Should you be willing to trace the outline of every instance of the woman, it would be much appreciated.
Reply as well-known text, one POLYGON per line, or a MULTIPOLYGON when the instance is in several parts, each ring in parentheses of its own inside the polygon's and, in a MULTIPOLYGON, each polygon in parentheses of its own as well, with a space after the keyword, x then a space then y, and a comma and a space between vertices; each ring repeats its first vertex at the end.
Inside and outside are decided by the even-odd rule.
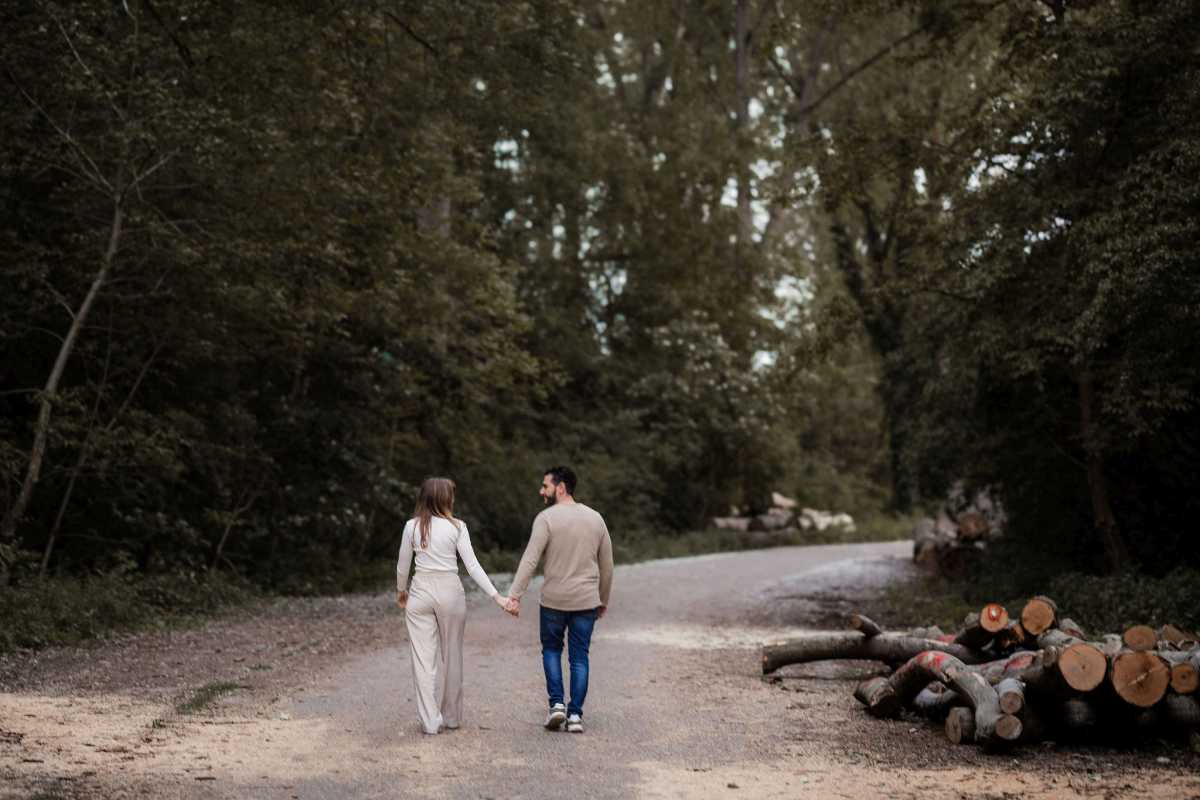
POLYGON ((458 576, 457 554, 461 558, 474 582, 503 609, 506 602, 496 590, 474 555, 466 525, 452 516, 455 487, 454 481, 443 478, 427 478, 420 487, 413 519, 408 520, 404 529, 397 567, 397 604, 405 609, 419 717, 424 734, 437 734, 441 728, 456 729, 461 725, 462 686, 462 647, 466 614, 465 592, 458 576), (410 589, 408 585, 410 565, 415 559, 415 569, 410 589))

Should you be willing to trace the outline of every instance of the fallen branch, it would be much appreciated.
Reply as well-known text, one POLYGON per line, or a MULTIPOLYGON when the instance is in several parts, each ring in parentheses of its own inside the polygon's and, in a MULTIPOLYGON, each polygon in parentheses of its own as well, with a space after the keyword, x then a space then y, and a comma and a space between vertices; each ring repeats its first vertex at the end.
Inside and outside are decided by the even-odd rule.
POLYGON ((945 652, 965 663, 979 663, 981 656, 968 648, 955 644, 897 634, 883 633, 869 638, 858 632, 815 632, 764 644, 762 652, 762 670, 765 675, 789 664, 826 660, 856 659, 881 661, 890 664, 900 664, 927 650, 945 652))

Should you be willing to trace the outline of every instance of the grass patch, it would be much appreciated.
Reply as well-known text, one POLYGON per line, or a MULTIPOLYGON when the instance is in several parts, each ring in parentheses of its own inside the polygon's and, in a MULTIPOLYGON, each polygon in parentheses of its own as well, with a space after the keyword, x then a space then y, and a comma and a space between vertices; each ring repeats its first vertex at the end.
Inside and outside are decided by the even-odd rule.
POLYGON ((5 622, 0 628, 0 653, 25 648, 70 645, 120 632, 183 626, 208 618, 218 611, 244 603, 256 596, 247 586, 223 575, 209 576, 198 579, 172 575, 142 576, 96 576, 84 578, 48 578, 0 588, 0 618, 5 622))
POLYGON ((175 711, 182 715, 194 714, 208 709, 221 697, 245 687, 233 682, 219 681, 209 683, 196 689, 189 698, 176 705, 175 711))
POLYGON ((936 625, 946 632, 957 630, 966 614, 973 609, 978 611, 979 605, 973 605, 965 596, 968 587, 961 583, 934 577, 921 577, 909 581, 899 582, 889 585, 880 599, 877 607, 863 611, 884 628, 899 630, 936 625))

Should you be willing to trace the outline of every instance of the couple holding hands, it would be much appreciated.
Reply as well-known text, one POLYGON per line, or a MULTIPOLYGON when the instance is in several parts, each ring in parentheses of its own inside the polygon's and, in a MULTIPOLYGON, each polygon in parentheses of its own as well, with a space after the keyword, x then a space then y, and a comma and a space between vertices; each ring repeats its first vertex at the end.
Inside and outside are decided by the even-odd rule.
POLYGON ((463 645, 466 616, 465 592, 458 575, 458 556, 477 585, 510 615, 518 616, 522 597, 540 561, 544 563, 540 610, 540 635, 549 705, 545 728, 583 733, 582 710, 588 687, 589 651, 594 622, 606 613, 613 574, 612 544, 602 515, 574 499, 577 478, 570 468, 558 465, 544 472, 540 493, 546 508, 535 518, 530 539, 506 598, 495 589, 473 552, 466 524, 453 517, 455 482, 444 478, 428 478, 420 487, 414 517, 405 524, 397 566, 397 604, 405 610, 420 723, 426 735, 461 726, 463 645), (570 703, 565 704, 561 661, 565 637, 569 645, 570 703))

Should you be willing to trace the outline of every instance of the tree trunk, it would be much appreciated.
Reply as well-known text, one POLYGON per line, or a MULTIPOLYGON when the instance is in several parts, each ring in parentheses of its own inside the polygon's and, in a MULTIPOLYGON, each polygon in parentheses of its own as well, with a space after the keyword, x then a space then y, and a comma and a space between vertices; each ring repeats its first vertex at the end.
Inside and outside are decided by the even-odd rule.
POLYGON ((997 684, 996 688, 1000 709, 1007 714, 1019 714, 1025 706, 1025 688, 1023 682, 1015 678, 1006 678, 997 684))
POLYGON ((1088 443, 1094 423, 1094 392, 1092 375, 1086 368, 1081 374, 1079 383, 1080 430, 1086 457, 1087 480, 1095 527, 1100 537, 1109 571, 1115 573, 1125 569, 1129 563, 1128 551, 1111 507, 1101 451, 1088 443))
POLYGON ((1200 650, 1185 653, 1175 652, 1161 652, 1157 653, 1170 665, 1170 687, 1175 693, 1185 695, 1195 693, 1200 686, 1200 650))
POLYGON ((872 620, 864 615, 857 614, 852 615, 849 621, 849 627, 862 633, 865 637, 869 638, 880 635, 884 632, 882 628, 872 620))
MULTIPOLYGON (((68 360, 98 296, 106 283, 119 248, 124 218, 122 201, 118 195, 114 200, 108 243, 102 258, 100 268, 79 308, 75 313, 40 397, 40 406, 26 474, 17 498, 0 523, 0 544, 15 539, 16 529, 25 513, 40 475, 48 438, 54 402, 68 360)), ((0 564, 0 570, 7 566, 0 564)))
POLYGON ((1107 671, 1108 660, 1102 647, 1093 643, 1084 642, 1059 630, 1050 630, 1038 637, 1038 646, 1044 650, 1053 648, 1058 652, 1057 663, 1058 672, 1069 686, 1077 691, 1086 692, 1093 690, 1103 682, 1107 671))
POLYGON ((963 622, 963 627, 954 635, 953 642, 975 650, 981 649, 991 642, 994 637, 992 633, 984 628, 980 622, 979 614, 972 613, 967 615, 963 622))
POLYGON ((925 717, 934 720, 945 719, 954 707, 963 707, 964 702, 958 694, 952 690, 948 689, 941 683, 931 683, 914 698, 911 705, 913 710, 925 717))
POLYGON ((1146 625, 1135 625, 1125 630, 1122 639, 1127 648, 1137 651, 1147 651, 1155 649, 1158 641, 1158 636, 1154 629, 1146 625))
POLYGON ((246 501, 243 505, 230 511, 222 535, 215 548, 210 567, 210 571, 216 571, 223 557, 224 550, 227 544, 233 529, 240 520, 241 516, 247 512, 252 507, 258 496, 256 491, 251 490, 245 495, 246 501))
POLYGON ((1169 646, 1163 649, 1173 649, 1190 650, 1197 646, 1200 636, 1168 623, 1158 630, 1159 641, 1169 646))
POLYGON ((994 640, 995 646, 1002 651, 1010 651, 1025 648, 1028 644, 1028 638, 1024 628, 1020 622, 1011 622, 1004 629, 998 632, 994 640))
POLYGON ((890 633, 885 633, 868 638, 857 632, 816 632, 764 644, 762 651, 762 672, 768 674, 788 664, 825 660, 857 659, 881 661, 892 664, 900 664, 927 650, 946 652, 966 663, 979 663, 980 656, 967 648, 954 644, 890 633))
POLYGON ((971 709, 964 707, 954 707, 949 710, 945 723, 945 729, 948 740, 953 744, 962 744, 974 741, 975 733, 975 718, 971 709))
POLYGON ((750 92, 749 88, 750 72, 750 40, 751 36, 749 0, 737 0, 735 10, 735 131, 737 150, 737 237, 736 250, 741 279, 748 278, 748 265, 744 263, 751 246, 752 217, 750 177, 750 154, 747 145, 750 122, 749 110, 750 92))
MULTIPOLYGON (((72 470, 44 550, 39 572, 40 577, 45 577, 49 563, 55 547, 60 529, 72 496, 74 487, 90 455, 94 428, 85 436, 76 462, 72 470)), ((111 431, 129 406, 144 380, 162 347, 160 342, 142 365, 129 391, 120 405, 103 429, 104 433, 111 431)), ((98 393, 93 415, 97 415, 101 392, 98 393)), ((107 364, 104 372, 107 376, 107 364)))
POLYGON ((1026 603, 1021 612, 1021 624, 1025 631, 1031 636, 1035 637, 1054 626, 1057 615, 1057 605, 1052 599, 1042 596, 1035 596, 1026 603))
MULTIPOLYGON (((974 712, 974 740, 982 744, 995 744, 1014 741, 1021 735, 1021 724, 1017 718, 1001 711, 997 692, 980 673, 947 653, 930 651, 921 654, 911 661, 926 679, 926 686, 930 680, 938 680, 956 692, 974 712)), ((915 693, 908 698, 910 702, 915 697, 915 693)))

